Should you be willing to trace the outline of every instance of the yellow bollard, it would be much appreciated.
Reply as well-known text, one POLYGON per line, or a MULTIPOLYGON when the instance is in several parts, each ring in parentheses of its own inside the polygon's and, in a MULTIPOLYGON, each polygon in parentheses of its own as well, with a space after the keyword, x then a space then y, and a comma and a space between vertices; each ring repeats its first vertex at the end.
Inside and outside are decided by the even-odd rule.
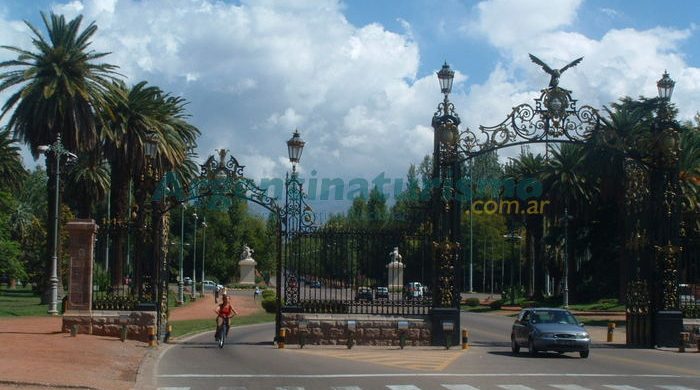
POLYGON ((167 330, 164 338, 164 342, 167 343, 169 342, 170 335, 172 334, 172 329, 173 329, 172 325, 168 324, 167 326, 167 330))
POLYGON ((615 322, 609 322, 607 326, 607 342, 613 342, 614 330, 616 326, 615 322))
POLYGON ((285 347, 285 343, 286 329, 282 328, 280 331, 279 336, 277 341, 278 347, 279 349, 283 349, 285 347))
POLYGON ((155 326, 149 326, 147 327, 148 333, 149 347, 156 347, 157 345, 156 334, 156 330, 155 326))
POLYGON ((681 352, 681 353, 685 352, 685 345, 689 340, 689 333, 687 332, 680 332, 680 337, 679 352, 681 352))
POLYGON ((468 341, 468 337, 469 333, 467 329, 462 329, 462 349, 465 350, 469 348, 468 341))

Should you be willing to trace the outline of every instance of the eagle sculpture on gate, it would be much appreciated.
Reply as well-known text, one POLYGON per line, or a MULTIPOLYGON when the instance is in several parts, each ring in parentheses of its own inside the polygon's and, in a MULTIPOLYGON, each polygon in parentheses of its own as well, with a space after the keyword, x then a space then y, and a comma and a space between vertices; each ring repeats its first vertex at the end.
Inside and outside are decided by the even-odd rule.
POLYGON ((550 83, 549 84, 549 88, 553 88, 557 87, 559 82, 559 78, 564 71, 579 64, 582 61, 583 57, 578 58, 567 65, 560 69, 553 69, 551 68, 541 60, 533 55, 529 54, 530 59, 535 63, 541 66, 545 72, 551 75, 550 83))

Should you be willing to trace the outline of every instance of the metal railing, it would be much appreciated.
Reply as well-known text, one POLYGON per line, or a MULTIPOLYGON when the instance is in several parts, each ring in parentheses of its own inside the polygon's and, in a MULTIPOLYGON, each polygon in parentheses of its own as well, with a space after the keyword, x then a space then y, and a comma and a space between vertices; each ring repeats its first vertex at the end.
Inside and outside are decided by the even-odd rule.
POLYGON ((432 307, 432 298, 430 294, 434 271, 431 259, 431 243, 427 235, 411 235, 395 231, 347 231, 321 230, 297 235, 287 240, 285 247, 285 257, 283 276, 283 311, 292 311, 308 313, 403 315, 428 315, 432 307), (397 246, 401 257, 401 261, 404 265, 402 286, 391 285, 388 265, 392 260, 390 255, 397 246), (410 282, 422 285, 421 291, 409 292, 406 285, 410 282), (382 287, 388 294, 377 294, 378 287, 382 287))

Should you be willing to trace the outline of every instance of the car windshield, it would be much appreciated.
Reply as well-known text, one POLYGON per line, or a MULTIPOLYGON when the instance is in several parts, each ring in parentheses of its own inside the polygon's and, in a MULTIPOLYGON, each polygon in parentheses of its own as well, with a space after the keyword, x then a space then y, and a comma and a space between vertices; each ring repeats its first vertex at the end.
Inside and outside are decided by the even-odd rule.
POLYGON ((539 310, 533 312, 531 316, 531 323, 552 324, 566 324, 577 325, 578 323, 574 316, 569 313, 569 312, 557 310, 539 310))

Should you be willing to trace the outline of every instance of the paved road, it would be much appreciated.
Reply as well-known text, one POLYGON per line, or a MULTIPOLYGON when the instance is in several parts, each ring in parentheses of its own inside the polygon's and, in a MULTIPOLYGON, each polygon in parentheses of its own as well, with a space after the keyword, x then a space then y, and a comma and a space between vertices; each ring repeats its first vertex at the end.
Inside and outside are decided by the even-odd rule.
POLYGON ((469 328, 472 346, 466 353, 456 348, 446 350, 439 348, 382 348, 356 347, 351 350, 341 347, 308 346, 302 350, 293 345, 279 351, 270 342, 274 326, 268 324, 232 329, 229 345, 220 350, 214 343, 213 334, 200 335, 170 349, 165 353, 156 369, 158 387, 164 389, 327 389, 350 390, 370 389, 415 390, 441 389, 456 390, 490 389, 519 390, 542 389, 558 390, 611 389, 615 390, 658 389, 677 390, 700 389, 700 353, 680 354, 666 351, 604 347, 595 345, 588 360, 573 354, 562 355, 551 353, 532 358, 525 355, 514 356, 510 353, 508 339, 512 319, 488 314, 463 313, 463 325, 469 328))

